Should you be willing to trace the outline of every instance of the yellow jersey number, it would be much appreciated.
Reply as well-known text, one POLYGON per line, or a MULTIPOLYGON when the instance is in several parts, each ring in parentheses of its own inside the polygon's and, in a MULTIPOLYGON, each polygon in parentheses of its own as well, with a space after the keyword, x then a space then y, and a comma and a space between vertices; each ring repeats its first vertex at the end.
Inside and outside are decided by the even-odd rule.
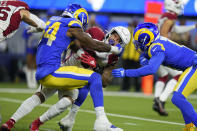
MULTIPOLYGON (((50 27, 49 26, 47 30, 43 32, 43 36, 44 38, 48 38, 47 45, 50 46, 52 45, 52 43, 56 38, 57 30, 58 32, 61 23, 60 22, 57 22, 53 23, 50 27), (50 34, 48 33, 51 32, 50 34)), ((52 22, 49 21, 45 24, 48 25, 52 22)))

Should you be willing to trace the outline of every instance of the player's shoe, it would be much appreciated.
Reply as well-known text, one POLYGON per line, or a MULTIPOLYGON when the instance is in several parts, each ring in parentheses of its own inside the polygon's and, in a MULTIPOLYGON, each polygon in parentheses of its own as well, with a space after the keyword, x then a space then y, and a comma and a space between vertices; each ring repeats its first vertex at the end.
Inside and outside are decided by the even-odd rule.
POLYGON ((13 128, 15 123, 15 120, 11 119, 8 120, 8 121, 1 126, 0 131, 11 131, 11 128, 13 128))
POLYGON ((157 112, 159 109, 158 102, 157 104, 156 99, 157 99, 159 98, 154 98, 153 103, 153 107, 152 105, 153 110, 157 112))
POLYGON ((185 125, 185 128, 182 130, 187 131, 195 131, 195 125, 192 123, 185 125))
POLYGON ((39 131, 39 127, 43 124, 40 120, 39 118, 35 120, 31 123, 30 127, 30 131, 39 131))
POLYGON ((68 114, 66 117, 61 120, 58 124, 59 125, 61 130, 64 131, 72 131, 73 126, 75 122, 75 118, 71 118, 70 114, 69 116, 68 114))
POLYGON ((108 119, 105 117, 101 117, 97 119, 96 120, 94 124, 94 129, 92 130, 97 131, 123 131, 123 129, 116 127, 113 125, 112 126, 112 122, 111 124, 108 119))
POLYGON ((156 98, 154 99, 153 110, 159 113, 159 115, 164 116, 168 116, 168 114, 164 108, 165 106, 165 102, 160 101, 159 98, 156 98))

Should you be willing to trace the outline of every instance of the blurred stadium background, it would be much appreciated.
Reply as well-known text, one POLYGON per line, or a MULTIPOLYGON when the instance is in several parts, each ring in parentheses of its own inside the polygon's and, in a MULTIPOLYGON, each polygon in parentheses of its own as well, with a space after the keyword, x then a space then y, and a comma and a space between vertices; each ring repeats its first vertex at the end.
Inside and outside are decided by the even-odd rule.
MULTIPOLYGON (((110 91, 117 91, 115 92, 123 91, 120 93, 112 93, 113 96, 109 95, 105 96, 106 112, 113 113, 110 115, 110 120, 115 124, 123 128, 127 131, 133 130, 138 131, 168 131, 166 130, 174 131, 179 130, 183 125, 183 121, 177 108, 173 106, 171 102, 167 105, 167 110, 170 114, 169 117, 163 117, 159 116, 154 112, 152 110, 152 89, 153 85, 150 84, 151 88, 147 93, 151 96, 144 96, 141 92, 145 90, 140 87, 144 81, 139 78, 131 79, 127 78, 123 80, 117 78, 112 81, 110 86, 105 90, 110 91), (140 92, 138 93, 130 93, 132 92, 140 92)), ((106 32, 115 26, 119 26, 119 25, 127 27, 132 31, 137 24, 145 21, 156 22, 157 20, 164 11, 164 0, 23 0, 29 5, 31 12, 37 15, 45 21, 52 15, 60 15, 65 8, 70 3, 76 3, 80 4, 88 11, 90 18, 89 27, 95 26, 99 26, 106 32)), ((30 96, 35 89, 24 89, 30 86, 26 84, 27 80, 25 74, 25 72, 29 66, 34 64, 28 62, 34 58, 28 56, 28 54, 32 54, 33 50, 29 50, 29 44, 30 42, 32 47, 36 47, 40 36, 28 36, 25 31, 27 27, 26 23, 22 23, 16 35, 12 38, 0 43, 0 110, 2 117, 2 122, 6 121, 17 108, 22 101, 30 96)), ((90 113, 93 109, 89 98, 81 109, 83 109, 79 114, 74 130, 79 131, 85 130, 83 131, 91 130, 93 126, 94 116, 90 113), (87 118, 88 122, 82 120, 87 118)), ((178 20, 176 24, 187 25, 197 24, 197 0, 184 0, 185 3, 183 15, 179 16, 178 20)), ((133 47, 130 44, 125 51, 120 61, 118 66, 122 66, 126 68, 135 68, 139 67, 138 59, 139 55, 133 51, 133 47)), ((173 33, 172 40, 183 43, 184 45, 197 51, 197 30, 193 30, 188 33, 180 34, 173 33)), ((20 131, 27 130, 28 124, 49 106, 54 103, 57 99, 53 97, 48 101, 47 105, 43 105, 42 108, 38 107, 35 111, 20 121, 19 122, 14 130, 20 131)), ((56 123, 60 117, 48 122, 41 130, 58 130, 56 123)), ((192 104, 196 106, 195 101, 196 97, 194 95, 191 99, 192 104)), ((155 75, 153 80, 149 80, 154 83, 157 79, 157 76, 155 75)))

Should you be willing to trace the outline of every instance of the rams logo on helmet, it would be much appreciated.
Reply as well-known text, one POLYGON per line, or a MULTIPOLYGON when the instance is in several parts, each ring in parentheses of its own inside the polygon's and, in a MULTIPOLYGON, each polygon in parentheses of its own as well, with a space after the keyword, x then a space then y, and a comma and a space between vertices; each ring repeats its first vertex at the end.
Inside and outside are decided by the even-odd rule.
POLYGON ((62 16, 67 16, 72 18, 76 18, 76 19, 80 20, 83 26, 83 28, 86 28, 88 24, 88 20, 89 18, 88 13, 85 9, 80 6, 82 5, 76 4, 71 4, 69 5, 68 5, 64 12, 63 11, 62 16))
POLYGON ((144 24, 139 24, 135 29, 133 35, 133 42, 136 48, 136 50, 140 50, 139 49, 144 52, 147 51, 148 47, 152 44, 151 43, 157 39, 159 35, 159 31, 156 25, 152 23, 142 23, 144 24))

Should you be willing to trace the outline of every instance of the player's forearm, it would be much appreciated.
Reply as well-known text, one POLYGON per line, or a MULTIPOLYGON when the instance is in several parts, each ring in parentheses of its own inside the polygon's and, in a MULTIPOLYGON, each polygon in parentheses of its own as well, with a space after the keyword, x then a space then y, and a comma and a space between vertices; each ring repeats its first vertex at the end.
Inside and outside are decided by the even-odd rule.
POLYGON ((80 35, 77 39, 81 40, 83 45, 82 46, 86 48, 87 48, 101 52, 109 52, 111 49, 110 45, 108 45, 103 42, 98 41, 94 40, 90 37, 84 33, 82 34, 84 35, 80 35))
POLYGON ((150 59, 148 65, 146 65, 140 68, 136 69, 131 69, 125 70, 125 76, 130 77, 137 77, 142 76, 151 75, 156 73, 159 67, 162 63, 164 59, 165 55, 164 57, 164 53, 158 53, 150 59))
POLYGON ((156 68, 149 66, 151 65, 147 65, 138 69, 129 69, 125 70, 125 76, 130 77, 138 77, 142 76, 151 75, 156 73, 157 69, 154 69, 156 68))
POLYGON ((180 26, 176 25, 173 27, 173 31, 177 33, 185 33, 190 31, 191 30, 195 29, 196 27, 196 25, 184 26, 180 26))
POLYGON ((35 15, 30 13, 29 11, 25 10, 21 10, 20 12, 22 20, 28 24, 37 28, 41 30, 45 29, 46 25, 44 21, 43 21, 35 15))

